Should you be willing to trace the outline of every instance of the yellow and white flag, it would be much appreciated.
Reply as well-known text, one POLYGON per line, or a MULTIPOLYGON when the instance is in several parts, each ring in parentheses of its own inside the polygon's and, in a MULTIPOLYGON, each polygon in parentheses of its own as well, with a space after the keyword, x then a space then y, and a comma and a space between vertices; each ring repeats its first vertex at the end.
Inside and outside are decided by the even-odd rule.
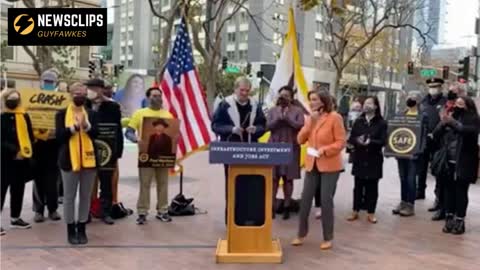
POLYGON ((289 7, 288 24, 288 31, 284 40, 284 44, 279 58, 276 64, 275 72, 270 85, 270 89, 265 98, 265 104, 270 107, 274 105, 280 87, 287 85, 297 89, 297 98, 304 107, 304 108, 308 110, 308 103, 307 97, 308 89, 301 66, 297 40, 296 29, 293 8, 289 7))

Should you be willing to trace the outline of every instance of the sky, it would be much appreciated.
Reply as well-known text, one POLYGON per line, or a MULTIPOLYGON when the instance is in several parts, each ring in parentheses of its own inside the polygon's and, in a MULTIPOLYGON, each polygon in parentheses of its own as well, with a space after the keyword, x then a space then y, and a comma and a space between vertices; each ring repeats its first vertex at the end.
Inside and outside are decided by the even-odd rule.
POLYGON ((464 46, 469 47, 477 44, 477 38, 474 33, 475 29, 475 20, 479 15, 479 0, 447 0, 447 20, 445 42, 450 45, 459 46, 464 46), (470 38, 466 36, 471 35, 470 38))

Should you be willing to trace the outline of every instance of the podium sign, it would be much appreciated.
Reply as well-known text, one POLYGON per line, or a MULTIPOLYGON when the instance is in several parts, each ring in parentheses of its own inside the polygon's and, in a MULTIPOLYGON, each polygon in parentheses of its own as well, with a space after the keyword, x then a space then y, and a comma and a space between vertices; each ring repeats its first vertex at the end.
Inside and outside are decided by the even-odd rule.
POLYGON ((293 160, 293 146, 289 144, 277 143, 273 144, 247 143, 213 142, 210 146, 210 163, 217 163, 228 164, 228 191, 227 206, 228 210, 227 225, 227 239, 218 241, 216 253, 216 263, 282 263, 282 251, 279 239, 272 239, 272 187, 273 167, 277 165, 287 164, 293 160), (243 196, 249 193, 248 197, 243 196))
POLYGON ((212 142, 210 145, 210 164, 231 164, 254 165, 278 165, 289 164, 293 158, 293 147, 291 144, 283 143, 256 143, 212 142))
POLYGON ((403 158, 411 158, 420 151, 421 142, 422 139, 421 120, 414 116, 396 116, 388 121, 387 140, 384 156, 403 158))

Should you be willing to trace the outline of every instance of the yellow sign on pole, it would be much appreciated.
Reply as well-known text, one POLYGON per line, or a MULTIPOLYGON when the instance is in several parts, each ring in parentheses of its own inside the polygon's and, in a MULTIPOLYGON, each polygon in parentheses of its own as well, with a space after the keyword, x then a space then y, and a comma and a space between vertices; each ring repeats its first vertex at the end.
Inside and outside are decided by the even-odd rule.
POLYGON ((46 91, 38 89, 28 88, 20 90, 20 92, 22 105, 30 116, 32 123, 33 129, 40 129, 55 130, 55 115, 57 111, 66 108, 70 101, 70 97, 68 93, 60 92, 46 91))

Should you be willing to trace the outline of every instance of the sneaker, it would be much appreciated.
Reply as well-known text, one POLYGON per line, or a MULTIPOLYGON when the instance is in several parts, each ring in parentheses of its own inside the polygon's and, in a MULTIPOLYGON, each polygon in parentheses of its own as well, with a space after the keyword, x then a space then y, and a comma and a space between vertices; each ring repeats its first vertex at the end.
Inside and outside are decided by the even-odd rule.
POLYGON ((34 220, 35 223, 41 223, 45 221, 45 218, 43 214, 41 213, 35 213, 34 220))
POLYGON ((147 222, 146 215, 139 215, 136 221, 136 224, 139 225, 143 225, 147 222))
POLYGON ((49 219, 54 220, 52 221, 56 221, 61 220, 61 218, 57 211, 53 211, 55 212, 49 213, 49 219))
POLYGON ((11 221, 11 227, 13 228, 26 229, 30 229, 32 225, 24 221, 20 218, 17 219, 11 221))
POLYGON ((63 197, 59 197, 58 200, 58 204, 63 204, 63 197))
POLYGON ((171 222, 172 220, 172 218, 167 214, 169 213, 157 213, 156 218, 163 222, 171 222))
POLYGON ((396 208, 392 210, 392 214, 397 215, 399 215, 401 210, 406 207, 405 206, 406 203, 402 201, 396 208))
POLYGON ((109 225, 113 225, 115 222, 111 216, 106 216, 102 218, 102 220, 105 224, 109 225))
POLYGON ((2 228, 4 227, 0 227, 0 236, 2 236, 6 234, 6 231, 2 228))
POLYGON ((400 210, 399 215, 403 217, 408 217, 413 216, 415 215, 414 206, 414 205, 410 203, 406 203, 404 208, 400 210))

